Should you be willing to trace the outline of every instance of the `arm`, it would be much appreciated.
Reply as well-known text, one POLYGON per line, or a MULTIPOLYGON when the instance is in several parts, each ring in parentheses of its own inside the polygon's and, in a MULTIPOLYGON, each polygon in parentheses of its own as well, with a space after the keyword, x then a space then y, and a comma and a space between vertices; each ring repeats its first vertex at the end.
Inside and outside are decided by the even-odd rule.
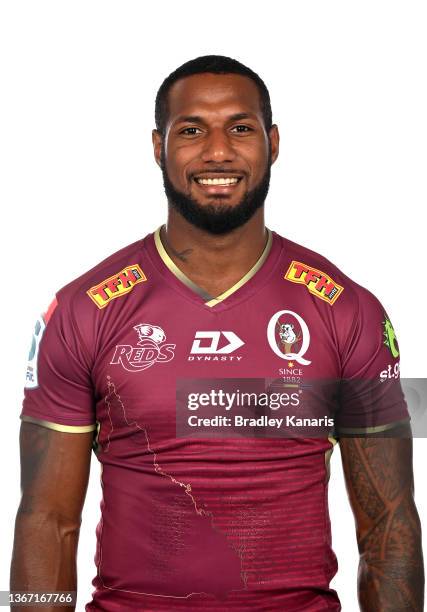
POLYGON ((424 597, 424 575, 421 542, 420 522, 414 501, 412 458, 412 440, 409 425, 402 428, 401 437, 385 437, 385 433, 362 438, 350 437, 340 439, 340 446, 346 484, 352 509, 355 517, 357 538, 360 557, 358 580, 358 591, 360 607, 363 612, 422 612, 424 597))
MULTIPOLYGON (((87 488, 89 474, 93 433, 65 433, 27 422, 22 422, 20 431, 21 477, 22 496, 16 517, 10 581, 10 590, 33 591, 77 591, 76 557, 82 509, 87 488)), ((21 608, 27 612, 43 610, 74 610, 74 607, 37 606, 21 608)))

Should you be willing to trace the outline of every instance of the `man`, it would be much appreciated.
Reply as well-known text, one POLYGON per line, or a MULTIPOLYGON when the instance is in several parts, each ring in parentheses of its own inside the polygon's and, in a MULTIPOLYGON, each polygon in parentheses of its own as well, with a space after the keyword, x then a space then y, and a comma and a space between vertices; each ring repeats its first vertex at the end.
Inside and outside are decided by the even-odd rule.
POLYGON ((328 462, 334 445, 339 438, 345 477, 356 522, 360 559, 358 586, 360 607, 364 612, 423 610, 423 570, 419 520, 413 499, 412 450, 407 409, 400 387, 390 386, 399 376, 399 349, 390 319, 377 298, 320 255, 281 236, 264 226, 264 204, 269 186, 271 167, 279 153, 279 131, 273 122, 268 91, 257 74, 233 59, 207 55, 185 63, 163 82, 157 96, 153 140, 155 160, 161 168, 168 205, 167 224, 118 252, 61 290, 36 326, 30 357, 21 426, 22 498, 17 517, 11 576, 11 590, 76 590, 76 548, 92 447, 102 467, 102 516, 97 529, 95 591, 86 611, 256 610, 306 612, 341 610, 338 595, 328 586, 337 569, 327 508, 328 462), (287 431, 279 418, 270 420, 283 432, 279 436, 248 417, 249 428, 238 428, 236 399, 244 389, 279 390, 289 400, 281 407, 270 405, 262 414, 279 416, 289 409, 300 416, 317 397, 322 415, 335 397, 317 380, 342 381, 333 433, 299 435, 291 420, 287 431), (224 426, 213 425, 213 413, 224 426), (235 403, 224 407, 224 396, 235 403))

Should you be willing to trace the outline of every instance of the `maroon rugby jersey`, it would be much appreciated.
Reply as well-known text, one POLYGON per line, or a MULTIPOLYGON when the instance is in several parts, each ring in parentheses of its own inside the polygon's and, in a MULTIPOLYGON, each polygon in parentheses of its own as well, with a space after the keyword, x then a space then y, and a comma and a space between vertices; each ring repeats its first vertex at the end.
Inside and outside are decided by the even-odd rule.
MULTIPOLYGON (((21 419, 69 433, 94 431, 94 451, 100 463, 103 495, 97 531, 95 591, 86 611, 249 611, 340 611, 339 597, 329 585, 338 568, 332 548, 327 494, 329 457, 340 432, 388 428, 409 417, 402 392, 384 400, 380 393, 389 381, 399 378, 399 348, 389 317, 376 296, 347 277, 326 258, 271 231, 261 257, 241 281, 221 295, 213 299, 181 273, 163 248, 158 230, 114 254, 60 290, 46 313, 37 322, 31 349, 21 419), (339 427, 336 420, 332 434, 315 437, 266 435, 254 421, 241 435, 237 426, 227 436, 227 426, 189 426, 177 432, 178 405, 180 419, 203 417, 207 403, 199 392, 192 395, 199 402, 189 407, 190 392, 224 384, 257 385, 259 380, 273 381, 272 388, 288 392, 289 406, 298 415, 302 395, 316 379, 356 381, 367 379, 375 382, 375 393, 368 392, 361 403, 354 400, 350 386, 339 399, 339 427)), ((215 404, 215 410, 231 420, 237 409, 215 404)), ((266 410, 278 419, 282 407, 266 410)))

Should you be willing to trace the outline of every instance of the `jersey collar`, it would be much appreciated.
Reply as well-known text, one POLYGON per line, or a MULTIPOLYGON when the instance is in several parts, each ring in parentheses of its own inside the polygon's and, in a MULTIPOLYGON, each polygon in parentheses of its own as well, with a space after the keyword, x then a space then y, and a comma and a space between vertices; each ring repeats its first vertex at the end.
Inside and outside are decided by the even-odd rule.
POLYGON ((197 285, 182 272, 168 254, 161 240, 160 235, 161 226, 160 225, 154 233, 154 241, 158 254, 163 262, 176 278, 197 294, 203 299, 206 306, 212 307, 221 302, 241 288, 248 280, 252 278, 261 267, 267 258, 270 252, 273 240, 271 230, 267 227, 267 242, 259 258, 245 275, 231 287, 219 295, 215 297, 210 296, 205 290, 197 285))

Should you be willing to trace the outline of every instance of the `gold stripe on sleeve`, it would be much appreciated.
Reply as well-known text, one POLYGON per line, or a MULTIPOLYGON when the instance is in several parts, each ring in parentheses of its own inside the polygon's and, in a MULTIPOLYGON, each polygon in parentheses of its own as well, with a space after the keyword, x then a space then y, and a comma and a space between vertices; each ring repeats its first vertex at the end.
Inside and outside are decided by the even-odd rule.
POLYGON ((383 425, 376 426, 363 428, 355 428, 337 427, 337 435, 339 436, 340 433, 375 433, 385 431, 406 423, 410 422, 410 418, 405 418, 405 419, 397 421, 383 425))
POLYGON ((83 426, 65 425, 52 422, 24 415, 20 417, 22 421, 33 423, 53 430, 62 432, 71 433, 84 433, 96 430, 96 424, 86 425, 83 426))

